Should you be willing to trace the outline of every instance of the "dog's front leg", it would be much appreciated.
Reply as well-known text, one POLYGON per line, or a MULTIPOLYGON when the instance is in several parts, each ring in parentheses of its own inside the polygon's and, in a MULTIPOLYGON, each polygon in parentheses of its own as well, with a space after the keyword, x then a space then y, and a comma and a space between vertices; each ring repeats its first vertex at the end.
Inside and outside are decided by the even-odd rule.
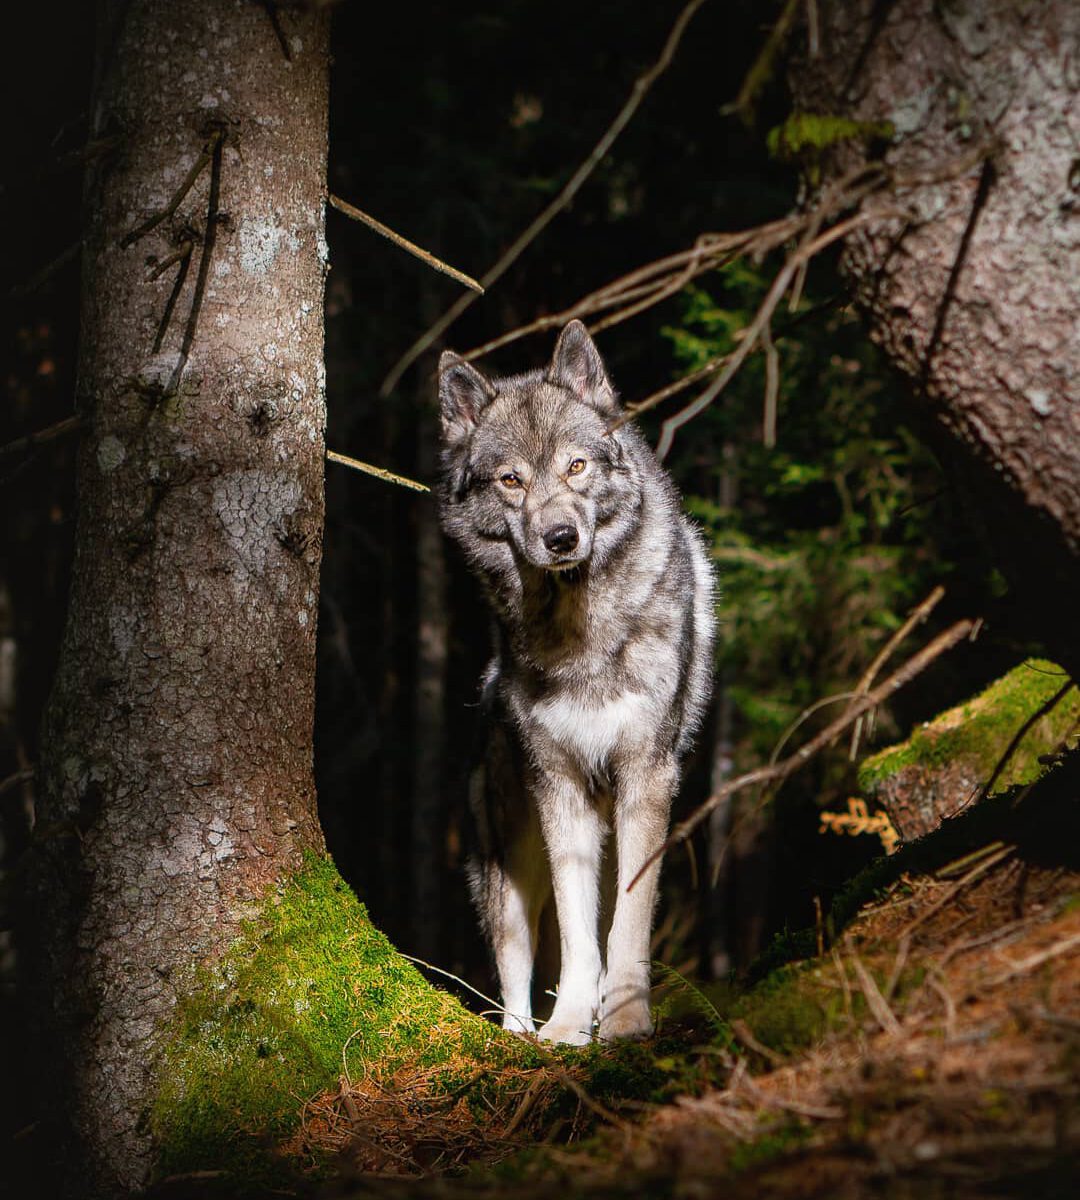
POLYGON ((650 937, 661 866, 660 860, 651 865, 628 893, 627 888, 649 856, 661 846, 667 834, 671 802, 679 778, 675 760, 666 757, 658 762, 632 758, 617 765, 614 821, 617 858, 617 893, 607 946, 600 1028, 601 1039, 648 1037, 653 1031, 649 1002, 650 990, 650 937))
POLYGON ((601 963, 598 932, 599 904, 599 871, 605 832, 604 823, 581 785, 571 779, 553 774, 545 774, 535 792, 549 860, 560 936, 561 964, 557 998, 550 1020, 539 1030, 540 1039, 577 1045, 589 1043, 599 1006, 601 963))

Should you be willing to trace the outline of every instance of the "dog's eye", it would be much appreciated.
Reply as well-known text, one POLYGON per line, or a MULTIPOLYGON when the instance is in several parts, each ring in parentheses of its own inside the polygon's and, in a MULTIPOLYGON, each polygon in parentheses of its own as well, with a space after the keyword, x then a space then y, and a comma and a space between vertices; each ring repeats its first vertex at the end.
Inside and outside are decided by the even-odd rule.
POLYGON ((500 483, 508 489, 514 489, 521 486, 521 482, 518 476, 511 472, 506 472, 500 478, 500 483))
POLYGON ((587 464, 585 459, 580 457, 572 460, 567 471, 569 475, 577 475, 583 472, 587 464))

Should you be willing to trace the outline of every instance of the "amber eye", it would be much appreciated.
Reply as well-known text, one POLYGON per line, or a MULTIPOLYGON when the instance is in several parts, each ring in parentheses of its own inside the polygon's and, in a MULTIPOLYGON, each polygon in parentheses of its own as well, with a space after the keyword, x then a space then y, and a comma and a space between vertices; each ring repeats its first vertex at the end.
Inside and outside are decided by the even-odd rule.
POLYGON ((501 484, 508 489, 514 489, 521 486, 521 482, 518 476, 511 472, 506 472, 500 478, 501 484))
POLYGON ((568 475, 577 475, 583 472, 587 464, 585 459, 581 458, 574 458, 570 464, 568 470, 568 475))

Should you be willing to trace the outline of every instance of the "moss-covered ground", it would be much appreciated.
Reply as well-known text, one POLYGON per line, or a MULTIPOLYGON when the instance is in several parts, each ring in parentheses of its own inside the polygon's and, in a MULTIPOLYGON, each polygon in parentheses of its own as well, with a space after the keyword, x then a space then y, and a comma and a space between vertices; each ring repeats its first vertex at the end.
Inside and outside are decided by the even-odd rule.
POLYGON ((277 1153, 300 1125, 305 1101, 352 1079, 390 1079, 403 1071, 424 1072, 431 1095, 451 1092, 468 1079, 476 1103, 498 1086, 502 1069, 535 1067, 541 1062, 539 1050, 464 1009, 451 995, 430 985, 375 927, 330 860, 312 856, 304 869, 282 885, 219 962, 200 968, 185 991, 163 1053, 159 1089, 151 1116, 163 1176, 202 1170, 225 1171, 236 1177, 267 1177, 291 1167, 277 1153))
MULTIPOLYGON (((1042 762, 1035 753, 1005 775, 1013 784, 861 872, 815 928, 779 936, 745 979, 708 985, 660 971, 656 1037, 646 1043, 556 1049, 505 1034, 432 984, 381 935, 328 859, 314 857, 267 899, 226 954, 190 979, 162 1054, 159 1091, 150 1118, 159 1149, 159 1194, 171 1196, 194 1180, 200 1195, 280 1194, 281 1190, 329 1195, 490 1196, 727 1195, 789 1197, 878 1195, 884 1178, 918 1189, 924 1163, 943 1163, 959 1177, 1004 1182, 1002 1195, 1052 1195, 1080 1157, 1080 1090, 1076 1087, 1080 1014, 1080 756, 1042 762)), ((1008 738, 1062 683, 1051 664, 1036 664, 934 722, 926 753, 992 752, 994 767, 1008 738)))
POLYGON ((355 1169, 406 1171, 498 1159, 526 1137, 539 1133, 561 1140, 580 1136, 610 1103, 657 1103, 678 1093, 699 1091, 716 1078, 718 1064, 709 1053, 687 1054, 687 1029, 673 1022, 648 1046, 632 1043, 573 1050, 508 1035, 429 982, 377 929, 329 859, 312 856, 302 870, 282 884, 221 958, 196 970, 185 989, 161 1053, 158 1089, 150 1119, 158 1151, 158 1182, 192 1178, 229 1195, 287 1187, 336 1167, 342 1151, 355 1169))

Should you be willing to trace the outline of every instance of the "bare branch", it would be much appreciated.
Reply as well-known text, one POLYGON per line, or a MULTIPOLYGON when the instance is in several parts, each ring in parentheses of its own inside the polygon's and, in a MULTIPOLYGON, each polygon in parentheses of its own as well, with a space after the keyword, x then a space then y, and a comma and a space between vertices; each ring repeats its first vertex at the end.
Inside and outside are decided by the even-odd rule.
POLYGON ((868 1006, 875 1019, 885 1033, 895 1036, 900 1034, 901 1030, 899 1022, 872 976, 856 953, 852 952, 850 957, 860 986, 868 1006))
MULTIPOLYGON (((629 97, 606 131, 560 192, 515 240, 481 279, 482 286, 486 289, 496 282, 560 211, 565 208, 604 157, 637 110, 655 81, 669 66, 689 22, 705 0, 690 0, 676 19, 657 61, 635 81, 629 97)), ((476 293, 463 295, 411 346, 390 371, 380 388, 380 394, 385 397, 392 391, 403 374, 476 299, 476 293)))
POLYGON ((969 636, 975 627, 975 621, 964 619, 954 624, 906 662, 874 690, 852 705, 847 711, 789 757, 777 763, 757 768, 723 785, 688 817, 676 825, 665 843, 648 858, 628 885, 627 891, 631 890, 647 869, 666 852, 683 841, 726 797, 755 784, 783 781, 839 736, 864 712, 875 707, 913 679, 941 655, 969 636))
POLYGON ((133 244, 175 213, 203 171, 211 164, 224 137, 224 132, 219 129, 212 132, 199 155, 169 202, 161 209, 132 230, 121 239, 120 246, 125 248, 133 244))
POLYGON ((762 328, 761 337, 762 348, 765 355, 765 390, 763 420, 763 443, 766 448, 773 448, 776 443, 777 412, 780 376, 780 366, 779 355, 771 336, 771 326, 767 321, 762 328))
POLYGON ((259 0, 261 6, 267 15, 280 48, 286 61, 292 63, 292 54, 290 45, 282 27, 279 16, 277 0, 259 0))
POLYGON ((436 270, 445 274, 479 294, 483 294, 485 288, 470 276, 450 266, 361 210, 331 193, 328 198, 330 205, 347 216, 364 224, 405 251, 420 259, 436 270))
MULTIPOLYGON (((181 342, 180 353, 165 389, 166 395, 173 396, 178 392, 181 380, 195 337, 216 240, 219 211, 220 186, 224 140, 222 131, 214 131, 207 143, 211 167, 205 231, 191 306, 181 342)), ((186 273, 189 260, 182 260, 181 273, 170 299, 174 304, 186 273)), ((160 328, 156 346, 163 339, 164 333, 160 328)))
POLYGON ((754 101, 771 76, 776 58, 794 22, 801 0, 788 0, 779 17, 771 29, 764 45, 747 74, 734 102, 722 110, 725 114, 738 113, 748 124, 752 122, 754 101))
POLYGON ((158 278, 163 271, 174 262, 179 263, 179 268, 160 320, 153 345, 153 353, 157 354, 161 348, 172 318, 175 307, 181 293, 189 271, 194 242, 190 240, 184 242, 178 251, 157 267, 151 275, 151 280, 158 278))
MULTIPOLYGON (((864 695, 869 689, 874 679, 895 650, 915 627, 926 619, 944 596, 946 590, 939 585, 916 607, 873 660, 858 682, 854 692, 856 696, 864 695)), ((857 755, 859 741, 864 723, 861 716, 853 727, 849 759, 853 762, 857 755)), ((872 721, 874 716, 868 713, 867 720, 872 721)))
MULTIPOLYGON (((777 275, 755 317, 744 333, 740 343, 715 381, 697 399, 664 422, 656 449, 656 455, 662 461, 670 450, 677 430, 709 406, 733 377, 759 341, 763 331, 801 262, 811 257, 872 218, 874 214, 860 212, 838 223, 816 238, 809 240, 804 238, 798 249, 792 253, 777 275)), ((613 429, 625 422, 623 417, 609 428, 613 429)))
POLYGON ((980 801, 990 794, 995 784, 1029 730, 1040 720, 1052 711, 1075 685, 1071 677, 1042 705, 1022 723, 999 758, 990 776, 984 784, 976 790, 963 807, 967 806, 976 800, 980 801))
POLYGON ((8 293, 9 299, 18 299, 34 292, 68 264, 76 258, 82 246, 81 238, 64 249, 61 253, 40 269, 28 280, 24 283, 11 288, 8 293))
POLYGON ((64 419, 44 429, 20 437, 0 447, 0 460, 25 452, 39 445, 61 438, 82 428, 87 420, 82 416, 76 415, 64 419))
POLYGON ((426 493, 431 491, 430 487, 426 485, 365 462, 327 449, 326 458, 330 461, 337 463, 418 492, 426 493))

